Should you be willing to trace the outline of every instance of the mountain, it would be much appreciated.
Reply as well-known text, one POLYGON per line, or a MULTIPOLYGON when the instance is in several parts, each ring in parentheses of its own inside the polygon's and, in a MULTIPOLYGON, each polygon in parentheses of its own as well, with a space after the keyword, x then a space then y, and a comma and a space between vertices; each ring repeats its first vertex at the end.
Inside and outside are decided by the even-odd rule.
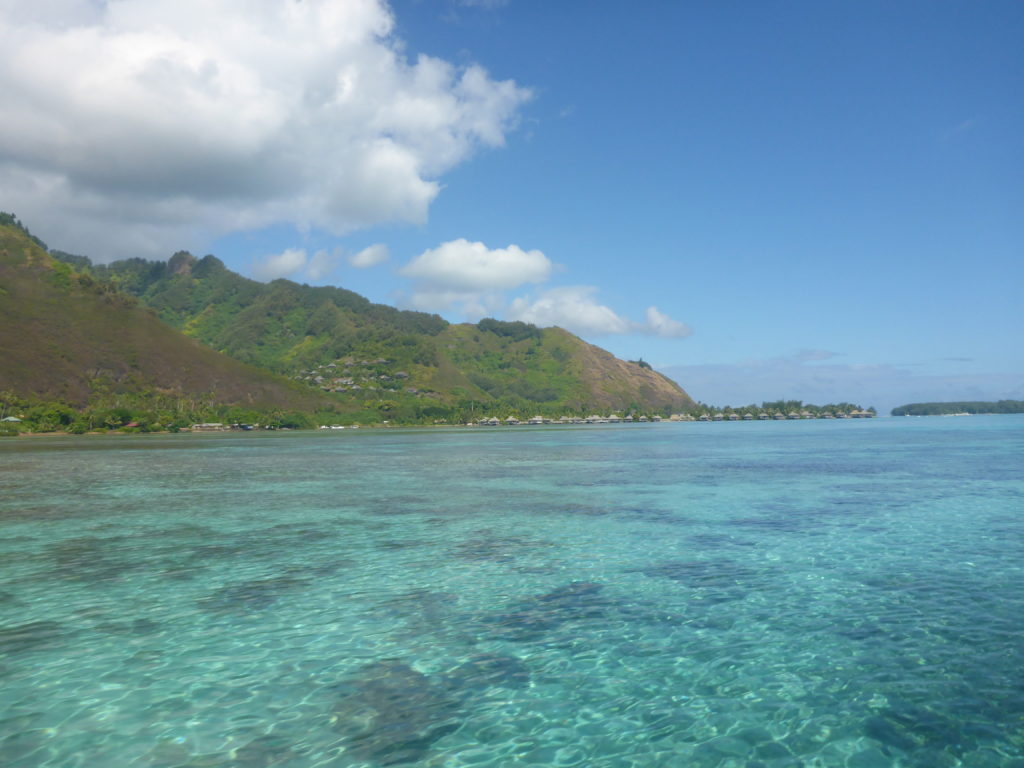
MULTIPOLYGON (((641 362, 626 362, 562 329, 486 319, 476 324, 450 324, 440 316, 379 305, 343 288, 300 285, 284 279, 262 284, 234 273, 212 255, 198 259, 182 251, 163 263, 135 259, 95 266, 87 258, 49 250, 10 214, 0 214, 0 344, 3 350, 0 393, 49 401, 61 400, 78 408, 104 403, 179 398, 205 403, 320 413, 339 422, 388 420, 398 422, 461 421, 485 416, 586 414, 611 412, 666 413, 690 409, 696 404, 678 385, 641 362)), ((151 421, 168 424, 167 407, 151 421)), ((223 412, 192 408, 191 415, 223 412)))
MULTIPOLYGON (((524 323, 486 319, 476 324, 451 324, 435 314, 405 311, 378 304, 343 288, 306 286, 282 279, 265 284, 243 278, 210 254, 200 259, 181 251, 165 263, 134 259, 90 267, 93 277, 139 299, 169 325, 227 355, 330 391, 355 407, 373 406, 400 419, 451 417, 461 419, 488 408, 517 412, 677 411, 695 406, 693 400, 674 382, 643 363, 625 362, 560 328, 540 328, 524 323)), ((81 257, 58 255, 87 269, 81 257)))
POLYGON ((42 243, 7 214, 0 221, 0 391, 45 400, 59 400, 81 407, 99 396, 123 394, 192 398, 211 403, 243 405, 260 408, 312 408, 324 406, 326 397, 285 378, 244 363, 213 350, 171 328, 136 299, 50 256, 42 243))

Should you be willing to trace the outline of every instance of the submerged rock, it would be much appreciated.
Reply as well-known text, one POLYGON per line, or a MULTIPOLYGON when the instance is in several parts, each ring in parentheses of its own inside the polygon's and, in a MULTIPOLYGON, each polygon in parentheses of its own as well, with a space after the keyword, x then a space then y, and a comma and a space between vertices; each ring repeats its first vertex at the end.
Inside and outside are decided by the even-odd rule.
POLYGON ((336 726, 347 738, 347 751, 357 758, 385 766, 415 762, 426 756, 430 748, 436 741, 458 729, 460 725, 457 702, 442 686, 434 684, 429 678, 400 660, 390 659, 373 663, 363 668, 361 675, 341 685, 342 696, 335 707, 336 726))
POLYGON ((542 639, 546 634, 568 623, 606 618, 610 606, 602 595, 603 585, 590 582, 572 582, 544 594, 514 603, 509 610, 486 616, 483 621, 495 636, 514 641, 530 641, 542 639))
POLYGON ((458 666, 450 677, 451 683, 461 691, 486 689, 491 687, 522 688, 530 683, 530 671, 526 664, 517 657, 494 654, 481 654, 458 666))
POLYGON ((477 532, 474 536, 459 543, 453 550, 454 556, 464 560, 484 562, 505 563, 512 563, 519 559, 523 554, 544 546, 550 546, 545 542, 534 541, 518 536, 505 536, 497 535, 488 528, 477 532))
POLYGON ((160 631, 164 625, 145 617, 141 617, 131 621, 115 622, 105 622, 97 625, 96 629, 112 634, 119 635, 126 635, 143 636, 153 634, 160 631))
POLYGON ((43 649, 66 640, 66 630, 61 624, 51 621, 36 621, 10 627, 0 628, 0 653, 6 654, 23 652, 43 649))
POLYGON ((884 745, 909 752, 922 748, 945 750, 957 756, 976 745, 977 741, 961 724, 933 710, 907 702, 895 702, 892 706, 867 719, 864 724, 865 734, 884 745))
POLYGON ((235 751, 228 765, 232 768, 270 768, 276 766, 286 765, 301 757, 298 753, 294 751, 293 746, 287 738, 276 734, 271 734, 258 737, 235 751))
POLYGON ((129 572, 147 568, 145 560, 132 553, 124 544, 127 538, 123 536, 102 537, 84 536, 61 541, 48 547, 46 551, 51 558, 54 565, 53 574, 63 580, 93 583, 119 579, 129 572))
POLYGON ((245 612, 267 608, 287 593, 308 586, 308 581, 290 576, 241 582, 224 586, 199 601, 199 606, 205 610, 222 613, 245 612))
POLYGON ((764 588, 765 573, 729 559, 715 559, 711 560, 677 561, 662 562, 640 570, 646 576, 666 579, 681 583, 692 589, 700 591, 703 599, 713 602, 724 602, 732 600, 742 599, 750 592, 764 588))

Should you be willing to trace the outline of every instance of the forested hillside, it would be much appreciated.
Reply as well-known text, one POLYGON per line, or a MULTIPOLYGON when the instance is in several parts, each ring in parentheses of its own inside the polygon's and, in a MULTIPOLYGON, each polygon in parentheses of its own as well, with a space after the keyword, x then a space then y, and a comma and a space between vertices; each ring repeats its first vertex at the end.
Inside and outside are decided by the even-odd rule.
POLYGON ((138 421, 131 414, 146 408, 150 423, 197 418, 217 406, 250 407, 248 414, 289 409, 334 423, 390 421, 400 423, 460 422, 484 416, 581 415, 593 412, 668 413, 690 409, 695 403, 679 386, 641 361, 625 362, 561 329, 487 319, 475 324, 450 324, 440 316, 379 305, 343 288, 306 286, 285 280, 262 284, 229 271, 214 255, 198 258, 181 251, 165 262, 132 259, 103 266, 64 251, 50 251, 9 213, 0 220, 0 303, 5 363, 0 370, 0 407, 24 411, 34 402, 57 403, 72 410, 118 406, 126 423, 138 421))
POLYGON ((167 326, 134 297, 121 292, 109 283, 49 256, 42 243, 16 222, 9 219, 0 224, 0 346, 3 358, 0 367, 0 391, 7 402, 19 397, 58 402, 76 410, 100 403, 116 407, 149 407, 157 404, 186 418, 211 407, 232 405, 264 411, 286 409, 312 410, 331 406, 323 394, 217 352, 167 326))
POLYGON ((461 418, 488 407, 503 412, 581 413, 593 409, 651 411, 685 410, 694 403, 678 385, 642 364, 625 362, 561 329, 485 319, 474 325, 452 325, 437 315, 400 310, 375 303, 343 288, 306 286, 282 279, 263 284, 229 271, 217 257, 198 258, 181 251, 165 263, 133 259, 95 267, 82 257, 56 255, 152 308, 165 322, 220 352, 333 393, 365 410, 369 407, 403 420, 461 418))

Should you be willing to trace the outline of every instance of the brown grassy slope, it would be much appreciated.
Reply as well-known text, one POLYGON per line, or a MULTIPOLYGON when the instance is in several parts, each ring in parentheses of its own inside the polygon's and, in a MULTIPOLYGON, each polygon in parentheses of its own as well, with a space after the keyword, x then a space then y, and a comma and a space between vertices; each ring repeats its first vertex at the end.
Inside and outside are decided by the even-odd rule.
POLYGON ((561 329, 551 329, 565 334, 566 342, 575 347, 574 358, 579 362, 578 375, 592 402, 604 408, 620 408, 622 403, 637 402, 652 408, 667 408, 675 413, 695 406, 695 402, 677 383, 660 373, 620 359, 603 349, 588 343, 561 329))
POLYGON ((520 396, 539 403, 560 404, 569 410, 605 413, 612 411, 684 411, 696 404, 680 386, 660 373, 620 359, 558 327, 546 328, 534 335, 513 339, 482 331, 477 325, 458 324, 450 326, 438 336, 438 368, 428 386, 443 392, 461 388, 466 397, 487 400, 488 393, 497 396, 520 396))
POLYGON ((16 227, 0 226, 0 388, 21 394, 83 405, 96 391, 139 392, 208 397, 218 403, 287 408, 311 408, 324 402, 319 394, 215 352, 172 329, 128 297, 107 291, 54 260, 16 227))

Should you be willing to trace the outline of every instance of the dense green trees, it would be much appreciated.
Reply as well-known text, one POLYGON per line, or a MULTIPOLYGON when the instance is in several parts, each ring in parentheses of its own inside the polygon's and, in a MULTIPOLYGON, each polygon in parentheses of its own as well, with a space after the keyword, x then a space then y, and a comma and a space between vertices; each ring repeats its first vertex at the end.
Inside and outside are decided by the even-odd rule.
POLYGON ((10 392, 0 392, 0 418, 11 416, 20 421, 0 423, 0 432, 7 436, 26 433, 68 432, 78 434, 97 431, 150 432, 176 432, 195 423, 218 422, 225 424, 255 424, 274 429, 306 429, 314 427, 324 419, 333 420, 339 415, 333 412, 312 413, 278 408, 263 409, 217 404, 207 398, 191 396, 176 397, 150 393, 120 394, 101 397, 86 407, 77 409, 65 403, 20 397, 10 392))
MULTIPOLYGON (((303 286, 285 279, 261 284, 232 272, 215 256, 196 257, 181 250, 164 263, 133 259, 95 266, 85 257, 62 252, 44 253, 9 213, 0 231, 0 265, 8 264, 24 286, 23 297, 36 290, 49 304, 23 299, 24 308, 7 301, 9 323, 35 317, 39 342, 21 344, 0 384, 26 393, 76 404, 74 414, 47 408, 27 414, 24 429, 87 431, 93 429, 159 430, 205 420, 256 420, 256 416, 234 416, 212 402, 263 402, 285 407, 324 408, 332 424, 363 420, 413 423, 472 418, 474 403, 493 415, 522 416, 621 411, 629 401, 678 411, 693 401, 669 379, 629 366, 560 329, 541 329, 529 323, 488 318, 475 325, 451 325, 439 316, 378 305, 344 288, 303 286), (169 402, 166 393, 190 392, 212 390, 210 398, 182 398, 169 402), (74 344, 68 344, 65 328, 75 329, 74 344), (239 360, 263 370, 244 369, 239 360), (460 403, 470 400, 468 414, 460 403)), ((260 423, 285 417, 262 412, 260 423)))
POLYGON ((519 321, 500 321, 493 318, 484 318, 477 323, 477 327, 480 331, 493 333, 499 336, 509 338, 515 341, 521 341, 530 338, 540 339, 542 335, 541 329, 535 325, 519 321))
POLYGON ((891 414, 895 416, 903 416, 944 415, 960 413, 977 414, 1001 414, 1024 413, 1024 401, 1012 400, 1001 400, 995 402, 969 401, 917 403, 905 405, 892 409, 891 414))
POLYGON ((28 228, 12 213, 4 212, 0 212, 0 226, 11 226, 22 231, 30 240, 44 250, 49 250, 44 242, 36 236, 32 235, 28 228))

